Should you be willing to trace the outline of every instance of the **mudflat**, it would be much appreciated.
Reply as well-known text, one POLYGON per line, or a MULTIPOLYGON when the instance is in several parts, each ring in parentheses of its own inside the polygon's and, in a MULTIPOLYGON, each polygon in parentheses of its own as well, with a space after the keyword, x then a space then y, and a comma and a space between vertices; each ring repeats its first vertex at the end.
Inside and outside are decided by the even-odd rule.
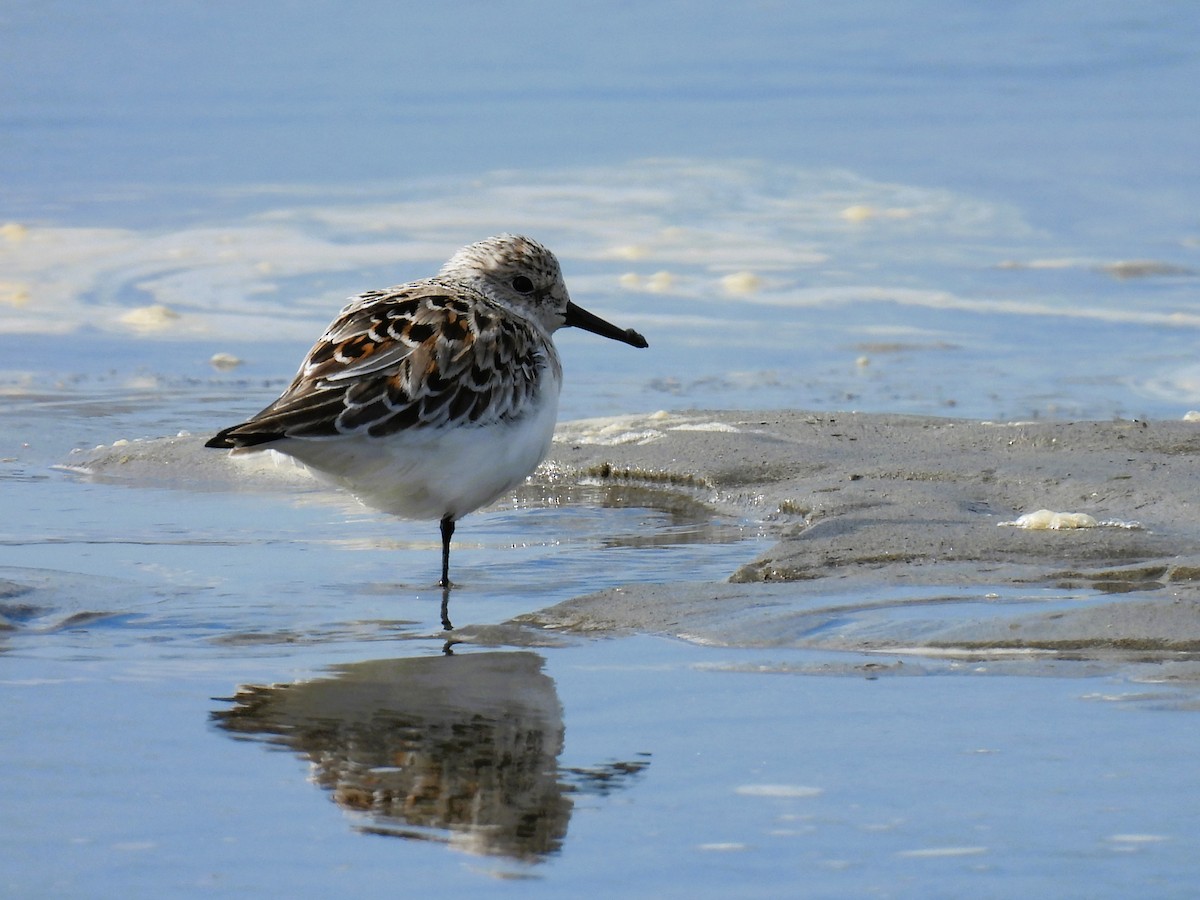
POLYGON ((580 479, 681 492, 722 512, 760 520, 778 541, 721 582, 631 585, 575 599, 519 619, 536 627, 588 632, 649 631, 728 645, 805 646, 852 650, 907 649, 964 653, 1039 651, 1106 656, 1186 653, 1200 650, 1200 489, 1195 458, 1200 448, 1200 424, 1188 421, 998 422, 854 413, 693 411, 564 423, 541 480, 580 479))

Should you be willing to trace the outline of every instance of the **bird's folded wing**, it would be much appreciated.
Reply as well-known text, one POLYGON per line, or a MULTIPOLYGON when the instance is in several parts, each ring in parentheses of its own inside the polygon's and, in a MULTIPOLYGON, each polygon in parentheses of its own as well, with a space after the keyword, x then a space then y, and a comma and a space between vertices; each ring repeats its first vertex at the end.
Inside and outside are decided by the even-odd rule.
POLYGON ((381 436, 408 429, 475 423, 482 425, 521 416, 536 399, 547 362, 543 342, 528 324, 501 314, 481 297, 473 301, 429 283, 358 296, 346 307, 311 350, 292 383, 278 399, 248 421, 220 432, 208 445, 222 447, 255 446, 285 437, 319 438, 353 434, 381 436))

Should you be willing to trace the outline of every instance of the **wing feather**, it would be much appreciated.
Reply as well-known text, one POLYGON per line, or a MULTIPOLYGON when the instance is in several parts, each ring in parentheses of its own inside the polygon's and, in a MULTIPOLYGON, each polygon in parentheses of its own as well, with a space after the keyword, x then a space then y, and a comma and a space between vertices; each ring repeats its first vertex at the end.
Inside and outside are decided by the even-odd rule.
POLYGON ((356 434, 382 436, 406 430, 470 423, 481 425, 520 417, 537 398, 547 366, 559 367, 551 345, 529 323, 504 313, 483 295, 435 278, 387 291, 369 292, 352 299, 313 347, 290 385, 277 400, 246 422, 221 431, 207 445, 218 447, 251 447, 287 437, 324 438, 356 434))

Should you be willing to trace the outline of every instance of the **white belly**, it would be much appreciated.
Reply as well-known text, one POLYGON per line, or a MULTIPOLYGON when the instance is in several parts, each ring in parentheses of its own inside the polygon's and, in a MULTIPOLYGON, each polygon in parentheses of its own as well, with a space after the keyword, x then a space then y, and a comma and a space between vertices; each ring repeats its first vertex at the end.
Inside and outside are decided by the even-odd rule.
POLYGON ((380 438, 354 436, 320 439, 286 438, 269 446, 300 461, 320 475, 349 490, 366 505, 409 519, 440 519, 446 516, 456 519, 497 499, 500 495, 523 482, 549 451, 557 415, 558 390, 544 390, 538 407, 516 422, 480 426, 469 425, 436 429, 415 429, 380 438))

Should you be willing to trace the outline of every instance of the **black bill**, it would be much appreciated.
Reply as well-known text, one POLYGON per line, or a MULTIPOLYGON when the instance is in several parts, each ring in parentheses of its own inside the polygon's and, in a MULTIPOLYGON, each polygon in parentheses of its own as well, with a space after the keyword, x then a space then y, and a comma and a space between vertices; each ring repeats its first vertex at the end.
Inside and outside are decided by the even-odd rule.
POLYGON ((648 348, 648 343, 644 336, 632 329, 621 329, 605 320, 583 309, 572 302, 568 302, 565 315, 565 325, 580 328, 598 335, 626 343, 638 348, 648 348))

